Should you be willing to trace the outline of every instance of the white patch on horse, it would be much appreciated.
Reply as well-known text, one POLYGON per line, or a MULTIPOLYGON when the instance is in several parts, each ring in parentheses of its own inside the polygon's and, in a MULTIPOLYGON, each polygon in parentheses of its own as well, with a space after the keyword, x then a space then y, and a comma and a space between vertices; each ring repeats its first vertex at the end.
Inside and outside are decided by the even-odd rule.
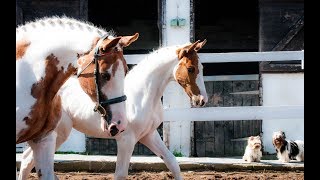
MULTIPOLYGON (((119 62, 117 69, 114 75, 114 76, 111 77, 115 79, 115 80, 111 81, 107 81, 103 87, 101 88, 101 92, 104 92, 109 100, 110 99, 111 99, 125 95, 123 91, 112 91, 110 90, 114 88, 123 90, 124 88, 124 84, 120 83, 118 83, 117 84, 116 79, 121 79, 121 78, 125 77, 125 68, 123 63, 121 63, 121 59, 116 60, 119 62)), ((122 102, 110 105, 110 111, 111 109, 113 119, 120 120, 125 118, 127 117, 122 117, 123 112, 122 114, 121 110, 125 109, 125 101, 122 102)), ((122 129, 126 127, 127 125, 125 122, 124 124, 122 120, 119 125, 119 129, 122 129)), ((114 64, 109 68, 108 72, 111 74, 112 74, 112 71, 114 64)))
POLYGON ((32 74, 33 72, 31 65, 27 62, 26 62, 22 59, 23 60, 16 61, 16 72, 20 72, 20 74, 17 74, 16 79, 16 130, 16 134, 20 134, 18 133, 23 129, 27 128, 26 122, 22 120, 25 118, 23 117, 27 117, 32 107, 36 101, 36 100, 31 94, 31 90, 32 86, 36 81, 37 83, 37 79, 34 75, 29 78, 23 78, 24 74, 32 74), (29 89, 29 91, 25 90, 29 89), (23 76, 21 77, 18 76, 23 76))
POLYGON ((197 86, 198 85, 200 92, 200 93, 203 97, 203 99, 206 103, 208 101, 208 97, 207 95, 205 86, 203 76, 203 66, 199 58, 198 68, 199 70, 199 74, 201 75, 197 75, 196 82, 197 86))
POLYGON ((172 46, 170 47, 161 48, 155 51, 150 54, 145 58, 136 66, 128 73, 125 79, 125 93, 127 96, 127 116, 129 117, 128 121, 132 121, 134 119, 144 119, 144 117, 136 117, 143 115, 148 114, 149 108, 153 107, 148 107, 150 102, 157 101, 159 96, 159 100, 164 89, 157 89, 168 82, 173 79, 174 66, 172 66, 173 62, 177 62, 173 64, 178 64, 178 59, 175 51, 179 46, 172 46), (149 97, 157 97, 157 98, 150 100, 149 97), (146 76, 146 74, 151 75, 155 75, 153 76, 146 76), (152 78, 155 76, 162 78, 152 78), (158 70, 160 66, 162 70, 158 70), (161 81, 165 80, 165 82, 161 81))

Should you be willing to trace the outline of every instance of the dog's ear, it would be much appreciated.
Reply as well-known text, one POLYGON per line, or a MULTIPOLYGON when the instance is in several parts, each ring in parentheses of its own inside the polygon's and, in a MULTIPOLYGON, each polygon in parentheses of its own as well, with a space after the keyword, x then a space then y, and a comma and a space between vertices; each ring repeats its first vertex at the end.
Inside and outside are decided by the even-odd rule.
POLYGON ((272 138, 272 143, 275 148, 276 146, 274 140, 276 139, 272 138))
POLYGON ((286 139, 286 137, 285 132, 282 131, 283 138, 286 139))

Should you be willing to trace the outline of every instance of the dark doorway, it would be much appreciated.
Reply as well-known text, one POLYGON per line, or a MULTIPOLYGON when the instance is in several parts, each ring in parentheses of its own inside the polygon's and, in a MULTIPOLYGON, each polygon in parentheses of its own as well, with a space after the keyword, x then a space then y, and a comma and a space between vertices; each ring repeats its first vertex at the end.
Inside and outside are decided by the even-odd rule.
MULTIPOLYGON (((214 5, 210 5, 210 0, 194 0, 195 27, 194 28, 195 40, 201 39, 199 40, 207 39, 207 43, 200 51, 200 53, 238 52, 247 52, 251 51, 255 52, 259 50, 259 8, 258 0, 238 1, 220 1, 214 5)), ((210 63, 204 64, 204 75, 208 76, 211 75, 231 75, 254 74, 259 74, 259 67, 258 62, 240 62, 238 63, 210 63)))
POLYGON ((88 1, 88 20, 94 24, 99 25, 107 30, 114 30, 117 36, 126 35, 131 35, 137 32, 141 35, 138 40, 128 47, 126 49, 125 54, 140 54, 147 53, 152 50, 159 47, 159 31, 157 23, 158 21, 158 0, 140 0, 138 1, 123 1, 123 3, 119 3, 118 1, 88 1))

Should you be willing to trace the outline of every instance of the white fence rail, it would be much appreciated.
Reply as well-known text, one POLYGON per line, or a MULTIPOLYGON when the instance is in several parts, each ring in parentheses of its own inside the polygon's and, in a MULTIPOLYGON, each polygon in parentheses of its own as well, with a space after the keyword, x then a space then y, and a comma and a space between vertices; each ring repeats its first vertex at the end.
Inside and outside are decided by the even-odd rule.
POLYGON ((246 52, 226 53, 199 53, 199 59, 200 57, 202 63, 227 62, 247 62, 268 61, 278 61, 299 60, 303 60, 304 58, 304 51, 271 51, 269 52, 246 52))
MULTIPOLYGON (((249 106, 227 107, 216 107, 194 108, 164 109, 164 121, 214 121, 237 120, 277 119, 287 119, 304 118, 304 105, 300 106, 249 106)), ((304 67, 304 50, 300 51, 281 51, 259 52, 245 52, 223 53, 199 53, 199 57, 202 63, 211 63, 234 62, 248 62, 271 61, 282 61, 301 60, 302 70, 304 67)), ((136 64, 140 62, 146 55, 125 55, 128 64, 136 64)), ((212 77, 207 77, 207 81, 208 80, 212 79, 212 77)))
POLYGON ((238 106, 236 107, 216 107, 194 108, 184 108, 164 109, 164 121, 215 121, 236 120, 255 120, 262 119, 266 120, 271 119, 289 119, 304 118, 304 106, 238 106))
MULTIPOLYGON (((248 62, 269 61, 282 61, 299 60, 303 61, 304 59, 304 51, 270 51, 268 52, 243 52, 221 53, 199 53, 199 57, 202 63, 211 63, 232 62, 248 62)), ((147 56, 146 54, 136 54, 132 55, 124 55, 125 58, 127 62, 127 64, 136 64, 140 62, 143 58, 147 56)))

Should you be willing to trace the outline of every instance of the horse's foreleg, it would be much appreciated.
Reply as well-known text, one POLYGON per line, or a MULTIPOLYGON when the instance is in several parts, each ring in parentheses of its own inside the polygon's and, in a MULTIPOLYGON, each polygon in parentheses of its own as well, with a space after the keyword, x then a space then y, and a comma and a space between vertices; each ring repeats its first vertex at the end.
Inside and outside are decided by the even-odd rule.
POLYGON ((167 167, 172 173, 174 177, 174 179, 178 180, 182 179, 181 173, 180 172, 180 168, 178 163, 175 157, 168 149, 165 145, 161 138, 159 134, 155 129, 153 132, 151 132, 145 136, 141 139, 138 141, 140 142, 149 148, 149 149, 163 160, 167 167))
POLYGON ((134 135, 128 135, 131 133, 127 133, 127 134, 123 136, 119 139, 117 141, 117 156, 116 169, 114 177, 115 180, 125 180, 128 174, 128 170, 130 161, 134 148, 135 145, 137 141, 134 135))
POLYGON ((38 141, 30 141, 29 144, 32 150, 33 150, 35 163, 36 170, 37 176, 38 174, 39 179, 48 180, 54 180, 56 177, 54 173, 54 157, 56 141, 57 134, 54 130, 45 137, 38 141))
POLYGON ((32 147, 30 147, 26 149, 23 153, 21 161, 19 176, 19 180, 25 180, 27 179, 29 174, 33 168, 34 167, 34 163, 33 152, 31 148, 32 147))
MULTIPOLYGON (((19 180, 25 180, 28 178, 29 174, 34 167, 35 162, 34 161, 33 152, 30 146, 29 148, 24 151, 22 157, 19 175, 19 180)), ((72 121, 66 121, 66 119, 63 120, 65 121, 61 121, 55 130, 57 133, 56 143, 55 150, 57 150, 67 139, 72 129, 72 121)))

